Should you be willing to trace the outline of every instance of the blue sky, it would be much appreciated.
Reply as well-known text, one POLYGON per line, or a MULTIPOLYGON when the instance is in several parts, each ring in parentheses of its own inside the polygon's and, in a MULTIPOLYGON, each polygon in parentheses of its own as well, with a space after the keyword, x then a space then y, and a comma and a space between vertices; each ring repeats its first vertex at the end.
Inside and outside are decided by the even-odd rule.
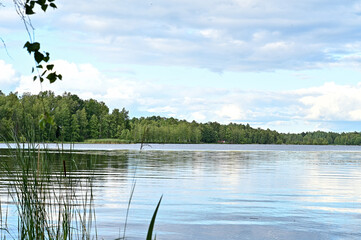
POLYGON ((92 0, 56 1, 58 10, 49 9, 45 15, 39 9, 32 19, 35 30, 35 40, 40 41, 44 50, 49 51, 58 71, 63 75, 64 79, 51 85, 33 82, 31 75, 32 59, 22 47, 28 39, 24 26, 14 10, 12 0, 2 0, 4 7, 0 7, 0 36, 6 44, 7 50, 1 45, 0 52, 0 89, 7 93, 11 91, 36 93, 40 90, 51 90, 61 94, 66 91, 76 94, 85 99, 92 98, 103 101, 111 108, 126 108, 132 117, 158 115, 202 122, 209 121, 247 123, 254 127, 268 128, 284 132, 296 132, 322 130, 327 131, 361 131, 361 1, 315 0, 296 1, 292 0, 209 0, 205 1, 173 0, 106 0, 92 0))

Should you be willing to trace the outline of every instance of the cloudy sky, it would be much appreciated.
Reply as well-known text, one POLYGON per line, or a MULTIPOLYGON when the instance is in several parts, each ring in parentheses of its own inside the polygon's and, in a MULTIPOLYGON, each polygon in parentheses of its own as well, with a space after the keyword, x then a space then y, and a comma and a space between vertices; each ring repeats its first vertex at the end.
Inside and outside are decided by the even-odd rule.
POLYGON ((66 91, 76 94, 85 99, 93 98, 105 102, 111 109, 126 107, 132 117, 157 115, 201 122, 209 121, 247 123, 254 127, 268 128, 284 132, 296 132, 320 130, 341 132, 346 131, 361 131, 361 1, 327 0, 192 0, 56 0, 57 10, 49 9, 45 15, 39 9, 32 19, 35 30, 35 40, 41 42, 44 50, 49 51, 58 71, 63 75, 63 80, 50 85, 32 81, 31 70, 33 60, 22 47, 29 38, 20 19, 16 14, 11 0, 0 0, 4 6, 0 8, 0 36, 7 46, 0 46, 0 89, 4 92, 36 92, 49 89, 60 95, 66 91))

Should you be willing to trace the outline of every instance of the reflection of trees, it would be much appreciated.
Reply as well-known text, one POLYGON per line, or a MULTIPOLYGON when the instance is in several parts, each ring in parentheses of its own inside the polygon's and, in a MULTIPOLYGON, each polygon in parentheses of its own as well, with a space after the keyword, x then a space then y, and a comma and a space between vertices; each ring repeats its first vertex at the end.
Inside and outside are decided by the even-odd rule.
POLYGON ((118 154, 110 153, 112 152, 96 151, 89 152, 85 151, 80 152, 60 154, 55 152, 54 156, 58 159, 57 164, 61 163, 64 158, 66 161, 66 165, 70 167, 69 174, 70 176, 76 178, 91 178, 96 189, 96 191, 101 191, 109 184, 113 184, 113 182, 117 182, 119 186, 122 186, 121 182, 127 181, 128 167, 128 155, 125 151, 118 154))
MULTIPOLYGON (((352 159, 353 154, 344 155, 344 153, 338 153, 326 154, 323 152, 296 152, 266 151, 160 151, 146 150, 141 152, 134 150, 121 150, 119 151, 87 151, 65 152, 51 151, 48 155, 49 164, 55 180, 59 176, 63 174, 63 160, 65 161, 68 178, 73 180, 75 184, 79 183, 78 186, 90 179, 92 182, 95 195, 104 198, 111 195, 113 199, 115 194, 129 196, 129 189, 135 173, 135 177, 139 179, 156 178, 160 179, 197 178, 217 178, 221 181, 235 183, 248 174, 250 170, 261 167, 265 171, 275 171, 275 165, 287 165, 289 161, 297 163, 297 161, 305 161, 309 164, 337 164, 344 165, 346 161, 348 163, 359 161, 359 159, 352 159)), ((10 151, 2 149, 0 152, 0 158, 1 162, 10 166, 14 172, 20 169, 9 158, 10 151)), ((0 173, 0 192, 6 193, 8 179, 4 177, 3 173, 0 173)))
MULTIPOLYGON (((83 186, 82 184, 91 179, 94 188, 99 188, 101 191, 108 182, 114 181, 118 182, 127 181, 128 167, 128 153, 126 152, 116 153, 118 154, 96 151, 98 152, 68 152, 50 151, 46 153, 42 152, 41 153, 46 155, 48 164, 50 165, 49 171, 51 171, 51 178, 48 183, 57 182, 57 179, 64 174, 64 166, 63 161, 64 161, 68 179, 74 182, 75 186, 83 186)), ((5 149, 0 149, 0 159, 3 165, 5 165, 15 173, 16 172, 22 170, 16 164, 10 156, 15 153, 11 150, 5 149)), ((9 180, 4 173, 5 173, 3 168, 0 177, 1 184, 0 189, 7 186, 9 180)))
POLYGON ((216 175, 219 173, 234 173, 238 174, 242 171, 248 169, 253 164, 257 164, 256 160, 251 162, 252 152, 244 152, 236 151, 232 152, 226 151, 145 151, 140 154, 130 157, 130 161, 134 157, 138 157, 138 168, 137 177, 153 177, 168 178, 196 176, 201 174, 205 176, 208 175, 216 175))

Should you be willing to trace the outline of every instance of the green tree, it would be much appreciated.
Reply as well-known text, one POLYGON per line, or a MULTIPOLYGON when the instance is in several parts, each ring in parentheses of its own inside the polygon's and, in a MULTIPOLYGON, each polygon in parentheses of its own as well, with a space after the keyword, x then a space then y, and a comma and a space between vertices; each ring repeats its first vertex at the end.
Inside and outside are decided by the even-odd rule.
POLYGON ((73 114, 72 117, 71 125, 72 137, 71 136, 72 141, 82 141, 85 140, 81 137, 80 132, 80 126, 78 118, 76 114, 73 114))
POLYGON ((217 139, 217 133, 210 124, 206 124, 202 126, 201 133, 201 142, 208 143, 216 143, 217 139))
POLYGON ((89 138, 89 134, 88 121, 87 115, 85 109, 85 108, 80 109, 82 110, 77 110, 76 114, 78 119, 79 124, 79 128, 80 132, 79 134, 82 141, 85 139, 89 138))
POLYGON ((89 127, 90 137, 94 139, 100 138, 99 137, 99 121, 96 115, 94 114, 93 114, 90 119, 89 123, 89 127))

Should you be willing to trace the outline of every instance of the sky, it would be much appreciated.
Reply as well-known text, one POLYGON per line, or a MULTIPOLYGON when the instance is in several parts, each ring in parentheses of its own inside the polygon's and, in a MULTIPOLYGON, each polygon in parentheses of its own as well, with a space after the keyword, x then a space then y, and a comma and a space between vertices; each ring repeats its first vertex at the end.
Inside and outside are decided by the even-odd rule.
POLYGON ((282 132, 323 131, 345 132, 361 130, 361 1, 327 0, 197 0, 56 0, 57 10, 50 9, 44 14, 37 8, 31 20, 35 29, 33 36, 50 55, 56 71, 63 75, 63 80, 53 84, 33 82, 31 70, 34 63, 32 58, 22 47, 29 37, 20 18, 16 13, 11 0, 0 0, 0 36, 4 44, 0 44, 0 89, 5 93, 16 92, 20 95, 25 92, 37 93, 42 90, 51 90, 58 94, 70 92, 84 99, 94 99, 105 102, 110 109, 126 107, 131 117, 154 116, 172 117, 200 122, 216 121, 223 124, 234 123, 249 123, 252 127, 275 130, 282 132))

